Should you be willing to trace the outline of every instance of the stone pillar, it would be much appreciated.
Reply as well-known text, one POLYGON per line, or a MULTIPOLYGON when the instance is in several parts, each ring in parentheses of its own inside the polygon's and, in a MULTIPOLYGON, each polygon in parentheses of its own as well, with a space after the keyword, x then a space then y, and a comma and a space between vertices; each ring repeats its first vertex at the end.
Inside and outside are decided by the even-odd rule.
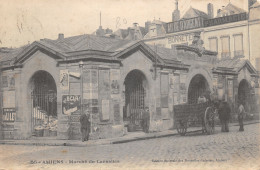
POLYGON ((238 76, 236 76, 238 75, 234 76, 233 88, 234 94, 234 99, 233 97, 234 101, 233 100, 234 103, 234 108, 237 108, 238 106, 238 86, 239 88, 238 80, 238 76))

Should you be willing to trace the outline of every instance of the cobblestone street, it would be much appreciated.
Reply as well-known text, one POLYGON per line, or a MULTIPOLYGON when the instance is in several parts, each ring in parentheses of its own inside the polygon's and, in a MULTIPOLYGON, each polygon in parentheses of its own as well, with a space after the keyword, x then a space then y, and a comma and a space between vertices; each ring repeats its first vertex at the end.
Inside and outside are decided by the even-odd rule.
POLYGON ((245 125, 245 132, 238 132, 238 126, 232 126, 229 133, 220 133, 220 127, 216 127, 216 134, 212 135, 203 135, 199 133, 188 134, 187 136, 176 136, 139 141, 121 144, 92 146, 88 147, 36 146, 22 146, 0 145, 0 169, 5 169, 5 165, 10 165, 35 169, 36 167, 41 168, 52 169, 58 167, 70 168, 74 169, 83 168, 97 168, 97 166, 105 168, 125 168, 130 166, 130 168, 142 168, 147 169, 148 166, 152 166, 155 169, 169 168, 174 169, 175 168, 200 169, 202 165, 206 169, 218 169, 239 167, 236 169, 259 169, 259 150, 259 124, 245 125), (105 162, 110 160, 110 164, 105 162))

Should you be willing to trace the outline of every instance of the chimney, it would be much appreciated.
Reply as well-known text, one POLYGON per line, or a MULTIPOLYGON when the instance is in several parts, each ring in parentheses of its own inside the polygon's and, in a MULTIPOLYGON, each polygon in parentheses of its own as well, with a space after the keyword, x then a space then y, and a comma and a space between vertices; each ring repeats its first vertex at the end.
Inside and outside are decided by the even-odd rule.
POLYGON ((63 33, 59 33, 58 36, 58 40, 63 40, 64 38, 64 34, 63 33))
POLYGON ((175 0, 175 9, 172 14, 172 22, 174 22, 180 20, 180 11, 178 9, 178 0, 175 0))
POLYGON ((150 21, 146 21, 145 24, 145 31, 148 32, 149 30, 149 26, 150 28, 151 22, 150 21))
POLYGON ((133 23, 133 26, 136 27, 138 26, 138 23, 133 23))
POLYGON ((213 5, 212 3, 208 3, 207 7, 208 13, 208 15, 210 19, 214 18, 214 14, 213 5))

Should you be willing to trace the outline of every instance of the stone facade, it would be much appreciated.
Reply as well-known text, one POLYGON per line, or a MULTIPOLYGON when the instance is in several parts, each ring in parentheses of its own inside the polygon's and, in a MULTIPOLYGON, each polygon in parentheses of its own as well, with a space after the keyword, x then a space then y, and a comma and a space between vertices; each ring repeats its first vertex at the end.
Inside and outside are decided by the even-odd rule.
MULTIPOLYGON (((43 75, 54 84, 56 103, 56 113, 53 117, 57 118, 57 139, 80 139, 80 127, 79 118, 82 113, 86 112, 90 114, 91 128, 90 139, 96 139, 108 138, 124 135, 129 124, 140 121, 140 116, 145 107, 149 107, 150 121, 149 132, 163 131, 174 127, 174 117, 173 109, 174 105, 187 103, 196 101, 199 93, 214 92, 215 98, 228 100, 234 110, 236 102, 238 85, 244 78, 248 82, 257 81, 257 76, 254 67, 247 61, 242 61, 239 66, 236 61, 233 67, 218 65, 216 53, 206 50, 196 43, 191 46, 179 45, 173 50, 147 45, 141 41, 137 42, 113 39, 89 35, 65 38, 64 40, 46 40, 35 42, 19 53, 8 63, 1 62, 1 94, 4 114, 2 123, 6 130, 2 130, 5 139, 11 138, 16 139, 27 139, 33 136, 35 128, 35 113, 43 112, 39 100, 47 102, 34 95, 34 90, 37 89, 36 75, 43 75), (194 93, 194 89, 190 90, 191 83, 196 85, 200 80, 204 87, 194 93), (141 80, 136 84, 138 76, 141 80), (72 45, 74 39, 77 43, 72 45), (131 89, 137 90, 135 94, 131 89), (129 78, 134 75, 134 80, 129 78), (70 45, 70 49, 65 48, 70 45), (197 81, 195 77, 200 77, 197 81)), ((44 117, 42 113, 37 115, 39 119, 44 117)))

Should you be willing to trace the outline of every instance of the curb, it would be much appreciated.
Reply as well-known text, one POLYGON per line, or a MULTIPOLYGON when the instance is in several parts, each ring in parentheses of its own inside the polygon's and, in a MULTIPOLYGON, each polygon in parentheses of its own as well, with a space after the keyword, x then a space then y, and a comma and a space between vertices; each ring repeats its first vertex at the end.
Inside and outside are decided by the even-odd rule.
MULTIPOLYGON (((7 142, 3 141, 0 141, 0 145, 17 145, 36 146, 65 146, 84 147, 101 145, 118 144, 127 143, 135 141, 147 140, 151 139, 167 137, 179 135, 178 133, 174 132, 173 133, 165 134, 159 135, 161 134, 150 135, 152 136, 137 137, 133 138, 120 140, 108 141, 100 143, 95 144, 95 143, 88 144, 88 143, 77 144, 69 143, 39 143, 35 142, 29 143, 31 142, 26 143, 16 142, 11 141, 7 142)), ((259 121, 257 122, 252 122, 244 123, 244 125, 247 125, 260 123, 259 121)), ((192 133, 199 132, 202 130, 195 130, 191 131, 187 131, 187 134, 192 133)), ((232 126, 239 126, 239 124, 232 124, 234 125, 229 125, 232 126)), ((217 127, 219 127, 218 125, 217 127)))

